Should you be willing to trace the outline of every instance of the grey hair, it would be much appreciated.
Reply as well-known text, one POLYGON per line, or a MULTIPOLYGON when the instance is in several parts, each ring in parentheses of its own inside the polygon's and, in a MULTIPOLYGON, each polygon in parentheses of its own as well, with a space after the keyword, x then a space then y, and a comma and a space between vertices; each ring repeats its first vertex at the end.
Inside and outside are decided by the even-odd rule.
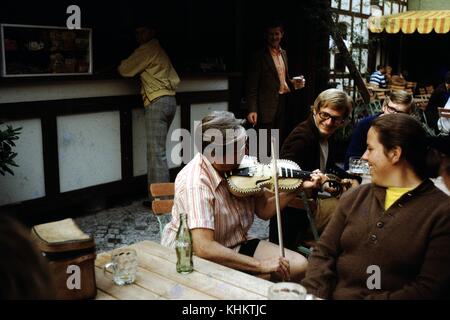
POLYGON ((201 123, 202 141, 202 145, 203 149, 212 142, 211 138, 206 134, 208 130, 214 131, 218 131, 221 133, 222 137, 226 137, 227 141, 218 144, 227 144, 236 141, 242 134, 246 134, 243 125, 246 121, 242 119, 237 119, 233 113, 226 111, 213 111, 202 119, 201 123), (230 130, 235 132, 233 140, 228 140, 230 130))

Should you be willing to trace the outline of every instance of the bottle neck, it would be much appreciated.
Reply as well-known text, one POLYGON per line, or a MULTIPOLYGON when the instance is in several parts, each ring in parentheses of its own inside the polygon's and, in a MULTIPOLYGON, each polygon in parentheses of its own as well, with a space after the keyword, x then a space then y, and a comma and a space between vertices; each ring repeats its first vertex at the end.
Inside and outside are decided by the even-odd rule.
POLYGON ((180 213, 180 230, 184 228, 187 228, 186 214, 184 213, 180 213))

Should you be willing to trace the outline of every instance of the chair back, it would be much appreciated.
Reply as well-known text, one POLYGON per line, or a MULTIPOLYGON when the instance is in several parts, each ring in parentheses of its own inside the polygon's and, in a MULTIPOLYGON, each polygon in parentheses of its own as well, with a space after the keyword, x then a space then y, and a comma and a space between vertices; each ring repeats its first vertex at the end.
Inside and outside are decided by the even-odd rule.
POLYGON ((424 111, 425 111, 429 101, 430 95, 426 94, 422 94, 424 95, 416 95, 413 100, 415 104, 416 107, 424 111))
POLYGON ((170 221, 170 215, 174 202, 173 198, 175 189, 174 187, 174 183, 153 183, 149 185, 149 191, 153 198, 152 205, 152 210, 156 217, 159 225, 160 233, 161 238, 165 224, 170 221), (161 199, 162 196, 166 199, 161 199))
POLYGON ((438 108, 439 117, 444 118, 445 118, 449 119, 450 117, 450 109, 442 108, 438 108))
POLYGON ((414 91, 417 85, 417 82, 406 82, 406 88, 409 88, 413 90, 414 91))
POLYGON ((174 183, 153 183, 149 185, 150 193, 154 199, 152 202, 152 210, 155 215, 160 215, 170 213, 172 209, 174 203, 173 198, 175 189, 174 188, 174 183), (161 197, 167 198, 162 200, 161 197))
POLYGON ((404 90, 406 89, 404 85, 396 85, 392 84, 390 87, 391 90, 394 91, 404 90))

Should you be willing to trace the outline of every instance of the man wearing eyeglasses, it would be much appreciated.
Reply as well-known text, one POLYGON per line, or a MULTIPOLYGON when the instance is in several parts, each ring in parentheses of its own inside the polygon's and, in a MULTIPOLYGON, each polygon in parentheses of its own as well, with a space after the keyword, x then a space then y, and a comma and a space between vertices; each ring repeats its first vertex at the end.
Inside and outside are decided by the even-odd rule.
MULTIPOLYGON (((312 113, 308 119, 298 125, 289 135, 282 146, 280 154, 280 159, 287 159, 295 162, 300 166, 302 170, 312 171, 319 168, 321 172, 335 173, 342 178, 351 177, 335 165, 336 146, 334 143, 333 134, 346 123, 347 119, 351 112, 352 108, 352 100, 346 93, 341 90, 335 89, 328 89, 319 94, 314 103, 312 113)), ((306 214, 299 213, 299 209, 286 208, 283 212, 283 241, 286 247, 292 249, 296 249, 301 239, 300 237, 305 233, 300 230, 307 228, 308 222, 305 218, 306 214)), ((271 218, 270 225, 269 238, 271 242, 278 243, 277 220, 271 218)), ((329 219, 319 222, 320 226, 316 224, 320 232, 325 226, 329 219)))
POLYGON ((373 121, 380 116, 386 114, 401 113, 410 114, 414 112, 413 103, 413 96, 405 91, 399 90, 401 91, 392 91, 386 98, 383 104, 382 111, 381 113, 367 117, 361 120, 356 127, 345 156, 344 168, 347 170, 349 166, 349 158, 355 156, 361 157, 364 153, 367 147, 367 135, 373 121))

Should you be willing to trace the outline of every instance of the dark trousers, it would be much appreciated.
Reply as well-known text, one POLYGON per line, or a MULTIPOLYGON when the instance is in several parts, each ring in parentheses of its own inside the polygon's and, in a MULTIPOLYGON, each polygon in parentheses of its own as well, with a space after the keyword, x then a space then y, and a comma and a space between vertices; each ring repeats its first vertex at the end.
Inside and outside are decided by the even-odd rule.
MULTIPOLYGON (((278 145, 279 149, 281 149, 282 144, 286 136, 286 133, 284 129, 285 125, 285 120, 284 116, 286 112, 287 100, 287 94, 282 94, 284 95, 279 95, 277 110, 274 118, 272 122, 263 123, 258 121, 258 125, 254 128, 258 130, 258 146, 260 145, 260 140, 262 137, 259 133, 259 129, 267 129, 268 131, 266 143, 267 149, 267 155, 271 157, 271 134, 270 129, 278 129, 279 131, 278 138, 279 136, 278 145)), ((258 154, 259 156, 261 154, 258 147, 258 154)))
MULTIPOLYGON (((309 222, 307 216, 306 211, 304 210, 287 207, 281 212, 282 223, 283 243, 285 248, 290 249, 296 251, 301 242, 304 238, 307 230, 309 226, 309 222)), ((276 215, 270 219, 269 232, 269 241, 276 244, 279 244, 277 218, 276 215)))

